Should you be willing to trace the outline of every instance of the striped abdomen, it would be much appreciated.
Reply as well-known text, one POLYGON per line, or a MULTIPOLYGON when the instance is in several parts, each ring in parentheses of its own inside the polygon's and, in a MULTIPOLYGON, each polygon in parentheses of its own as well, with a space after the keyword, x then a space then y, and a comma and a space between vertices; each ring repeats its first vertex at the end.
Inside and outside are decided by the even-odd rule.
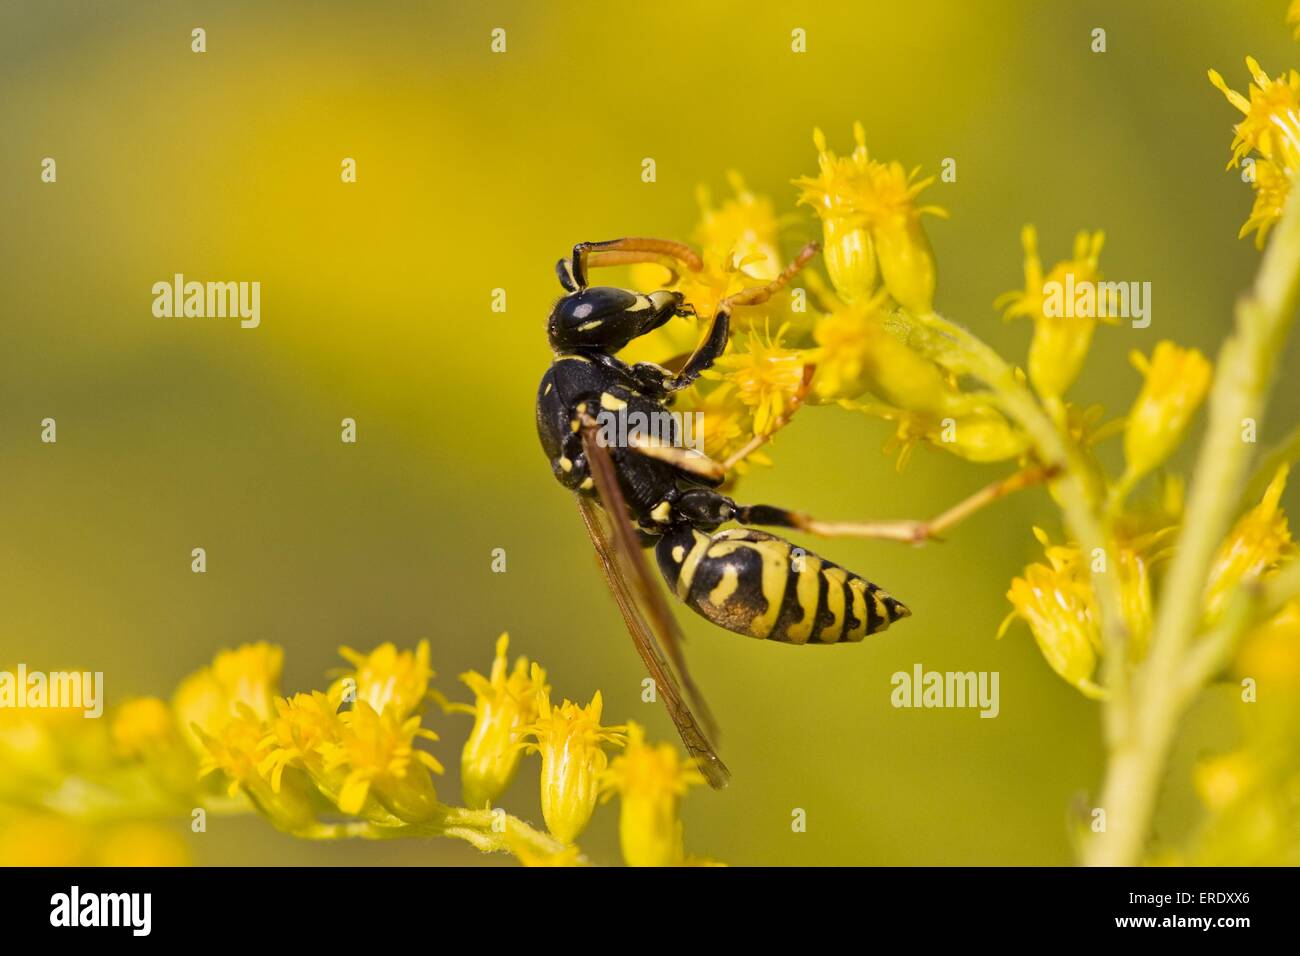
POLYGON ((725 629, 750 636, 798 644, 858 641, 911 614, 909 609, 875 585, 842 568, 773 535, 748 528, 731 528, 711 535, 681 525, 661 536, 655 551, 662 574, 679 599, 706 618, 725 629))

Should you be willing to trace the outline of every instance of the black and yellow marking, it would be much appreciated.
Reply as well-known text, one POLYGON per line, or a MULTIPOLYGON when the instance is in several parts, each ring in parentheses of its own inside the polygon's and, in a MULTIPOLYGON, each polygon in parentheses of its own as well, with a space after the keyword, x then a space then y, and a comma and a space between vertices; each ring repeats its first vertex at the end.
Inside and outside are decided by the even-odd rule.
POLYGON ((910 615, 910 610, 876 585, 781 538, 751 528, 733 528, 709 535, 689 527, 678 527, 662 535, 655 551, 662 573, 679 598, 699 614, 727 630, 758 638, 798 644, 826 644, 862 640, 866 635, 885 630, 894 621, 910 615))

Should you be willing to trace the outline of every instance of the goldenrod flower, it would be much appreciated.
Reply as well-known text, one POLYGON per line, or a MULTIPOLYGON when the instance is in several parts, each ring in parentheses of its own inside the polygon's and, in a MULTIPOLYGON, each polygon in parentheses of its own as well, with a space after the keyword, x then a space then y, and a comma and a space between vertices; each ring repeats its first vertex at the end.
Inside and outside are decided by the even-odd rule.
POLYGON ((846 302, 864 301, 874 293, 877 269, 893 299, 913 314, 924 315, 932 311, 936 274, 933 252, 919 220, 923 214, 946 216, 946 211, 936 206, 917 206, 916 196, 934 181, 932 177, 917 182, 918 168, 908 173, 898 162, 880 163, 869 159, 862 123, 854 123, 855 150, 849 158, 840 158, 828 149, 821 129, 814 130, 814 141, 819 153, 819 176, 799 178, 793 182, 802 189, 798 202, 813 206, 823 221, 825 261, 834 286, 846 302))
POLYGON ((1243 238, 1252 232, 1256 232, 1255 246, 1262 250, 1270 229, 1280 219, 1291 188, 1291 176, 1273 161, 1260 158, 1256 161, 1253 185, 1255 197, 1250 215, 1239 231, 1238 238, 1243 238))
POLYGON ((1243 752, 1236 752, 1217 756, 1200 762, 1194 769, 1194 785, 1204 805, 1211 811, 1221 812, 1239 800, 1258 783, 1258 769, 1250 754, 1243 752))
POLYGON ((257 766, 264 755, 263 748, 264 729, 261 722, 249 708, 241 705, 238 713, 225 723, 217 733, 212 736, 200 728, 199 732, 207 751, 200 767, 200 773, 205 776, 220 770, 229 778, 228 791, 230 796, 236 796, 240 789, 261 780, 257 766))
POLYGON ((1128 416, 1124 438, 1124 446, 1127 465, 1126 481, 1132 481, 1163 463, 1181 441, 1188 424, 1207 393, 1212 375, 1211 363, 1197 349, 1185 349, 1168 340, 1157 343, 1150 360, 1135 350, 1130 357, 1131 363, 1145 376, 1145 382, 1128 416))
POLYGON ((595 808, 601 775, 608 765, 608 758, 603 748, 605 744, 622 745, 624 738, 622 726, 606 727, 600 724, 603 701, 599 690, 595 693, 590 704, 584 707, 567 700, 557 707, 551 705, 548 692, 544 691, 539 696, 537 721, 523 732, 534 740, 525 749, 542 754, 541 799, 543 816, 552 835, 562 843, 573 843, 587 825, 595 808))
POLYGON ((1035 528, 1034 533, 1047 550, 1050 566, 1036 563, 1026 567, 1024 577, 1014 578, 1007 596, 1014 609, 1004 621, 998 633, 1001 638, 1017 616, 1026 621, 1045 659, 1058 674, 1088 697, 1096 699, 1104 697, 1104 690, 1092 680, 1102 649, 1096 606, 1086 577, 1087 569, 1080 567, 1079 556, 1074 549, 1053 547, 1040 529, 1035 528))
POLYGON ((314 815, 304 786, 283 787, 275 791, 261 773, 260 766, 268 751, 265 725, 248 705, 239 704, 235 715, 212 734, 201 728, 195 731, 207 751, 200 765, 200 775, 205 776, 220 771, 228 778, 228 793, 232 798, 242 792, 252 800, 255 806, 279 827, 290 832, 304 828, 314 822, 314 815))
POLYGON ((1239 519, 1223 543, 1210 569, 1205 595, 1205 611, 1211 617, 1217 615, 1233 592, 1239 587, 1273 570, 1280 561, 1291 554, 1293 547, 1286 516, 1279 504, 1288 477, 1289 466, 1281 465, 1258 504, 1239 519))
POLYGON ((373 816, 375 809, 371 799, 404 822, 427 821, 439 808, 430 772, 442 773, 443 767, 431 754, 413 747, 416 737, 437 741, 437 734, 421 727, 419 715, 403 718, 393 707, 379 714, 367 701, 358 700, 352 709, 339 715, 341 727, 337 740, 319 744, 325 772, 345 771, 346 775, 337 799, 339 809, 346 814, 373 816))
POLYGON ((818 347, 811 355, 816 368, 812 394, 816 401, 826 403, 856 398, 866 391, 899 408, 940 417, 968 412, 972 404, 951 385, 945 373, 933 362, 914 351, 887 330, 886 294, 882 293, 866 301, 837 306, 818 320, 814 330, 814 339, 818 347))
POLYGON ((1098 262, 1105 234, 1082 231, 1076 235, 1072 259, 1058 262, 1045 277, 1038 250, 1036 228, 1027 224, 1021 234, 1024 256, 1025 289, 1007 292, 994 301, 995 308, 1004 308, 1004 318, 1027 317, 1034 322, 1034 332, 1028 359, 1029 379, 1042 396, 1058 398, 1064 394, 1077 377, 1090 346, 1097 319, 1097 308, 1090 317, 1073 314, 1075 303, 1064 300, 1064 290, 1085 288, 1099 280, 1098 262))
POLYGON ((714 392, 716 400, 733 394, 737 401, 753 410, 752 430, 754 435, 768 435, 774 430, 801 386, 806 362, 801 351, 784 347, 781 339, 787 328, 783 325, 774 336, 761 336, 756 332, 750 332, 744 348, 730 350, 715 362, 714 368, 703 373, 705 378, 723 382, 714 392))
POLYGON ((461 772, 463 797, 466 805, 472 808, 491 806, 514 779, 522 752, 520 742, 523 729, 536 720, 538 697, 549 690, 543 669, 523 656, 517 657, 513 670, 507 673, 509 636, 503 633, 497 640, 495 658, 488 678, 475 671, 465 672, 460 678, 475 694, 474 705, 446 704, 446 710, 472 714, 476 720, 462 751, 461 772))
POLYGON ((21 812, 11 819, 0 819, 0 867, 22 867, 45 866, 50 867, 87 866, 93 858, 94 832, 91 828, 77 821, 53 814, 30 812, 21 812))
POLYGON ((646 743, 644 727, 629 721, 627 747, 624 753, 615 757, 602 778, 603 799, 607 799, 616 792, 621 796, 620 842, 625 862, 631 866, 670 866, 684 863, 682 824, 678 816, 679 801, 690 786, 705 783, 704 778, 693 761, 682 759, 675 747, 667 743, 652 746, 646 743))
POLYGON ((129 822, 110 827, 99 835, 99 843, 96 849, 94 865, 116 867, 180 867, 190 865, 192 861, 189 851, 180 835, 162 826, 144 822, 129 822))
POLYGON ((947 212, 939 206, 916 206, 915 197, 935 180, 933 176, 917 181, 918 167, 907 173, 897 161, 887 164, 872 163, 868 179, 869 187, 859 192, 855 204, 864 214, 874 240, 882 279, 891 296, 913 315, 925 315, 932 311, 937 278, 937 269, 932 248, 921 224, 922 213, 946 218, 947 212))
POLYGON ((216 735, 245 708, 261 721, 270 716, 278 689, 283 661, 283 648, 260 642, 217 653, 211 666, 201 669, 182 681, 172 698, 179 725, 200 753, 204 750, 194 735, 193 727, 197 726, 210 735, 216 735))
POLYGON ((870 164, 865 143, 865 132, 858 122, 854 128, 857 145, 851 157, 839 158, 828 148, 825 136, 821 129, 814 129, 813 140, 818 151, 819 173, 816 177, 802 177, 793 181, 801 190, 798 203, 813 206, 823 223, 822 255, 830 278, 841 298, 850 303, 868 299, 875 290, 878 272, 875 247, 864 213, 853 204, 851 197, 858 189, 858 183, 867 177, 870 164))
POLYGON ((0 867, 106 866, 111 867, 135 866, 172 867, 190 865, 191 858, 182 838, 170 829, 153 823, 131 822, 108 825, 88 823, 54 814, 23 811, 12 817, 0 819, 0 867))
POLYGON ((336 680, 330 688, 329 697, 337 704, 342 702, 347 691, 354 688, 356 700, 366 702, 379 714, 391 709, 399 718, 421 710, 428 692, 428 684, 434 673, 429 664, 430 654, 429 641, 421 640, 415 652, 399 651, 393 643, 384 643, 368 654, 363 654, 346 647, 340 649, 340 654, 354 666, 355 670, 336 680))
POLYGON ((269 723, 269 731, 261 743, 266 754, 258 765, 259 773, 269 778, 273 790, 277 792, 281 789, 283 773, 288 766, 304 769, 328 795, 335 799, 341 791, 344 780, 341 776, 333 780, 327 778, 323 753, 324 745, 339 741, 342 723, 337 712, 337 705, 319 691, 275 700, 276 715, 269 723))
POLYGON ((182 742, 172 709, 158 697, 143 697, 128 700, 122 703, 114 713, 111 728, 114 743, 121 754, 130 757, 148 756, 167 749, 182 742))
MULTIPOLYGON (((746 445, 754 433, 754 415, 753 410, 735 400, 735 392, 729 389, 712 388, 704 397, 701 403, 690 409, 703 415, 703 436, 705 453, 716 460, 723 461, 746 445)), ((762 453, 754 453, 737 466, 743 471, 747 463, 770 464, 770 460, 762 453)))
MULTIPOLYGON (((702 380, 677 395, 673 407, 675 411, 690 415, 703 415, 702 424, 694 426, 693 437, 702 436, 704 454, 717 461, 725 460, 748 443, 753 435, 753 409, 741 402, 735 389, 724 385, 720 380, 702 380)), ((760 453, 753 453, 735 467, 738 472, 744 472, 748 464, 770 464, 770 460, 760 453)))
MULTIPOLYGON (((1271 79, 1251 56, 1245 60, 1253 80, 1246 97, 1230 89, 1217 71, 1209 70, 1209 79, 1246 118, 1234 126, 1233 155, 1227 167, 1240 166, 1250 152, 1257 151, 1251 180, 1256 196, 1251 213, 1239 232, 1239 238, 1256 231, 1256 247, 1262 248, 1270 228, 1280 217, 1290 191, 1292 177, 1300 166, 1300 75, 1294 69, 1275 80, 1271 79)), ((1294 4, 1288 19, 1296 14, 1294 4)))
POLYGON ((776 279, 782 268, 778 246, 778 224, 772 201, 767 197, 757 195, 749 190, 739 173, 732 171, 726 175, 735 196, 724 201, 720 207, 713 207, 709 191, 703 185, 697 189, 697 197, 701 210, 701 220, 692 238, 703 249, 725 251, 744 264, 740 270, 756 279, 766 282, 776 279))
MULTIPOLYGON (((706 247, 701 251, 702 267, 698 272, 685 271, 679 274, 676 282, 668 287, 681 292, 700 320, 708 321, 713 316, 720 301, 746 289, 766 284, 750 275, 749 268, 759 268, 764 259, 762 254, 756 253, 746 258, 738 257, 731 247, 706 247)), ((736 327, 744 327, 747 321, 743 314, 752 308, 762 311, 766 306, 740 307, 732 316, 732 324, 736 327)))
POLYGON ((1300 706, 1300 599, 1294 599, 1279 612, 1258 627, 1244 638, 1236 659, 1235 670, 1239 676, 1253 678, 1262 684, 1267 684, 1276 700, 1285 699, 1293 708, 1300 706))
POLYGON ((154 696, 125 700, 113 713, 110 728, 114 764, 144 770, 149 783, 155 786, 162 798, 188 794, 194 791, 197 771, 195 756, 176 722, 174 713, 165 701, 154 696))
POLYGON ((1220 74, 1212 69, 1207 72, 1211 83, 1246 117, 1234 126, 1233 155, 1228 168, 1237 165, 1252 150, 1292 172, 1300 165, 1300 74, 1292 70, 1272 80, 1253 57, 1246 57, 1246 64, 1253 81, 1248 90, 1248 97, 1229 88, 1220 74))

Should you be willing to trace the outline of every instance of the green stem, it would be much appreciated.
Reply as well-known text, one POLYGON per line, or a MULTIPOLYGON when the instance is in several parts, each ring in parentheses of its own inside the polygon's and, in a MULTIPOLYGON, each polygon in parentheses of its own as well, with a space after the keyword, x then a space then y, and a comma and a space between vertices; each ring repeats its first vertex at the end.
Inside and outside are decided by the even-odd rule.
MULTIPOLYGON (((947 358, 963 372, 978 377, 994 392, 1000 408, 1027 433, 1044 465, 1062 465, 1061 474, 1053 486, 1068 529, 1090 567, 1097 567, 1090 558, 1100 549, 1102 554, 1109 554, 1108 535, 1097 505, 1083 478, 1087 467, 1080 450, 1037 399, 1014 369, 997 352, 961 326, 933 313, 920 318, 922 325, 950 341, 947 358)), ((1127 635, 1117 563, 1107 560, 1102 571, 1092 570, 1091 581, 1098 602, 1107 666, 1106 685, 1113 700, 1125 700, 1127 670, 1125 666, 1127 635)), ((1114 715, 1110 722, 1118 722, 1123 705, 1107 710, 1114 715)), ((941 344, 929 341, 927 352, 945 351, 941 344)))
POLYGON ((1237 303, 1235 330, 1221 348, 1210 404, 1208 429, 1199 455, 1180 536, 1160 599, 1148 658, 1133 677, 1132 702, 1125 717, 1116 724, 1121 734, 1110 739, 1110 756, 1099 805, 1106 811, 1107 831, 1094 835, 1085 849, 1084 861, 1093 865, 1134 865, 1141 861, 1160 782, 1175 733, 1185 709, 1202 684, 1190 688, 1181 678, 1188 646, 1200 625, 1205 584, 1212 559, 1232 520, 1249 463, 1249 445, 1241 439, 1243 426, 1248 419, 1258 423, 1274 379, 1277 361, 1292 321, 1300 271, 1300 190, 1293 188, 1250 295, 1237 303))

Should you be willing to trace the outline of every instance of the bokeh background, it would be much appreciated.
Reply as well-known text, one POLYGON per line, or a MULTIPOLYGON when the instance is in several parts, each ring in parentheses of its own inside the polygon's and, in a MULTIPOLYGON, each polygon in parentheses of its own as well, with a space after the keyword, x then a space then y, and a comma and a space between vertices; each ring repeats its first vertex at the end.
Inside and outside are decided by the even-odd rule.
MULTIPOLYGON (((639 700, 641 668, 596 568, 577 513, 540 455, 532 420, 536 384, 549 359, 542 322, 557 291, 551 266, 575 241, 635 234, 687 237, 697 220, 696 184, 725 196, 729 168, 793 213, 792 177, 815 170, 813 125, 847 151, 852 121, 863 120, 874 155, 933 170, 954 156, 959 178, 926 193, 953 216, 928 226, 940 264, 939 308, 1020 359, 1030 327, 1001 322, 990 302, 1021 283, 1020 225, 1037 222, 1046 260, 1063 257, 1077 228, 1105 228, 1107 277, 1153 283, 1153 327, 1102 329, 1077 395, 1122 415, 1141 381, 1125 357, 1167 336, 1214 353, 1258 254, 1235 234, 1251 203, 1249 187, 1224 170, 1234 113, 1204 78, 1211 65, 1242 89, 1247 52, 1274 74, 1300 61, 1279 1, 1021 2, 708 3, 16 3, 0 6, 0 662, 104 670, 109 700, 169 690, 220 648, 262 638, 287 647, 286 690, 322 686, 339 646, 432 640, 439 687, 454 695, 459 671, 486 667, 498 632, 549 667, 558 694, 584 698, 600 687, 612 718, 634 717, 670 737, 663 713, 639 700), (180 271, 190 278, 262 282, 262 327, 244 331, 234 320, 154 319, 150 286, 180 271), (38 441, 44 417, 58 419, 58 445, 38 441), (358 420, 358 444, 339 442, 342 417, 358 420), (190 550, 207 548, 208 573, 190 573, 190 550), (359 182, 340 183, 341 158, 357 159, 359 182), (58 184, 39 181, 44 156, 57 158, 58 184), (491 549, 507 549, 508 573, 491 573, 491 549), (792 28, 807 30, 808 53, 790 52, 792 28), (1090 52, 1092 28, 1107 29, 1107 53, 1090 52), (208 52, 190 52, 193 27, 206 28, 208 52), (489 51, 494 27, 507 29, 507 53, 489 51), (641 182, 641 158, 657 160, 657 183, 641 182), (496 287, 507 289, 508 312, 489 310, 496 287)), ((734 784, 724 793, 695 792, 684 806, 688 849, 737 864, 1069 863, 1068 804, 1099 782, 1099 712, 1052 673, 1022 627, 995 641, 1009 581, 1037 551, 1029 527, 1057 525, 1039 490, 1004 503, 927 549, 842 541, 812 547, 881 583, 913 607, 916 617, 867 644, 816 651, 749 642, 682 613, 694 670, 721 718, 734 784), (892 709, 889 676, 918 662, 930 669, 1000 671, 1002 715, 892 709), (790 832, 794 807, 808 811, 807 833, 790 832)), ((805 410, 773 446, 776 466, 745 478, 743 496, 837 517, 924 517, 1002 473, 921 449, 901 477, 881 450, 889 427, 835 409, 805 410)), ((319 845, 291 840, 250 816, 184 835, 200 864, 485 863, 474 851, 449 841, 319 845)), ((1212 699, 1198 708, 1173 768, 1157 833, 1185 828, 1193 812, 1187 763, 1224 730, 1212 699)), ((450 796, 466 718, 434 716, 450 796)), ((616 860, 616 814, 606 808, 582 843, 597 859, 616 860)), ((539 821, 531 765, 503 803, 539 821)), ((1295 408, 1300 388, 1290 356, 1275 408, 1295 408)), ((791 216, 787 248, 817 234, 812 218, 791 216)))

